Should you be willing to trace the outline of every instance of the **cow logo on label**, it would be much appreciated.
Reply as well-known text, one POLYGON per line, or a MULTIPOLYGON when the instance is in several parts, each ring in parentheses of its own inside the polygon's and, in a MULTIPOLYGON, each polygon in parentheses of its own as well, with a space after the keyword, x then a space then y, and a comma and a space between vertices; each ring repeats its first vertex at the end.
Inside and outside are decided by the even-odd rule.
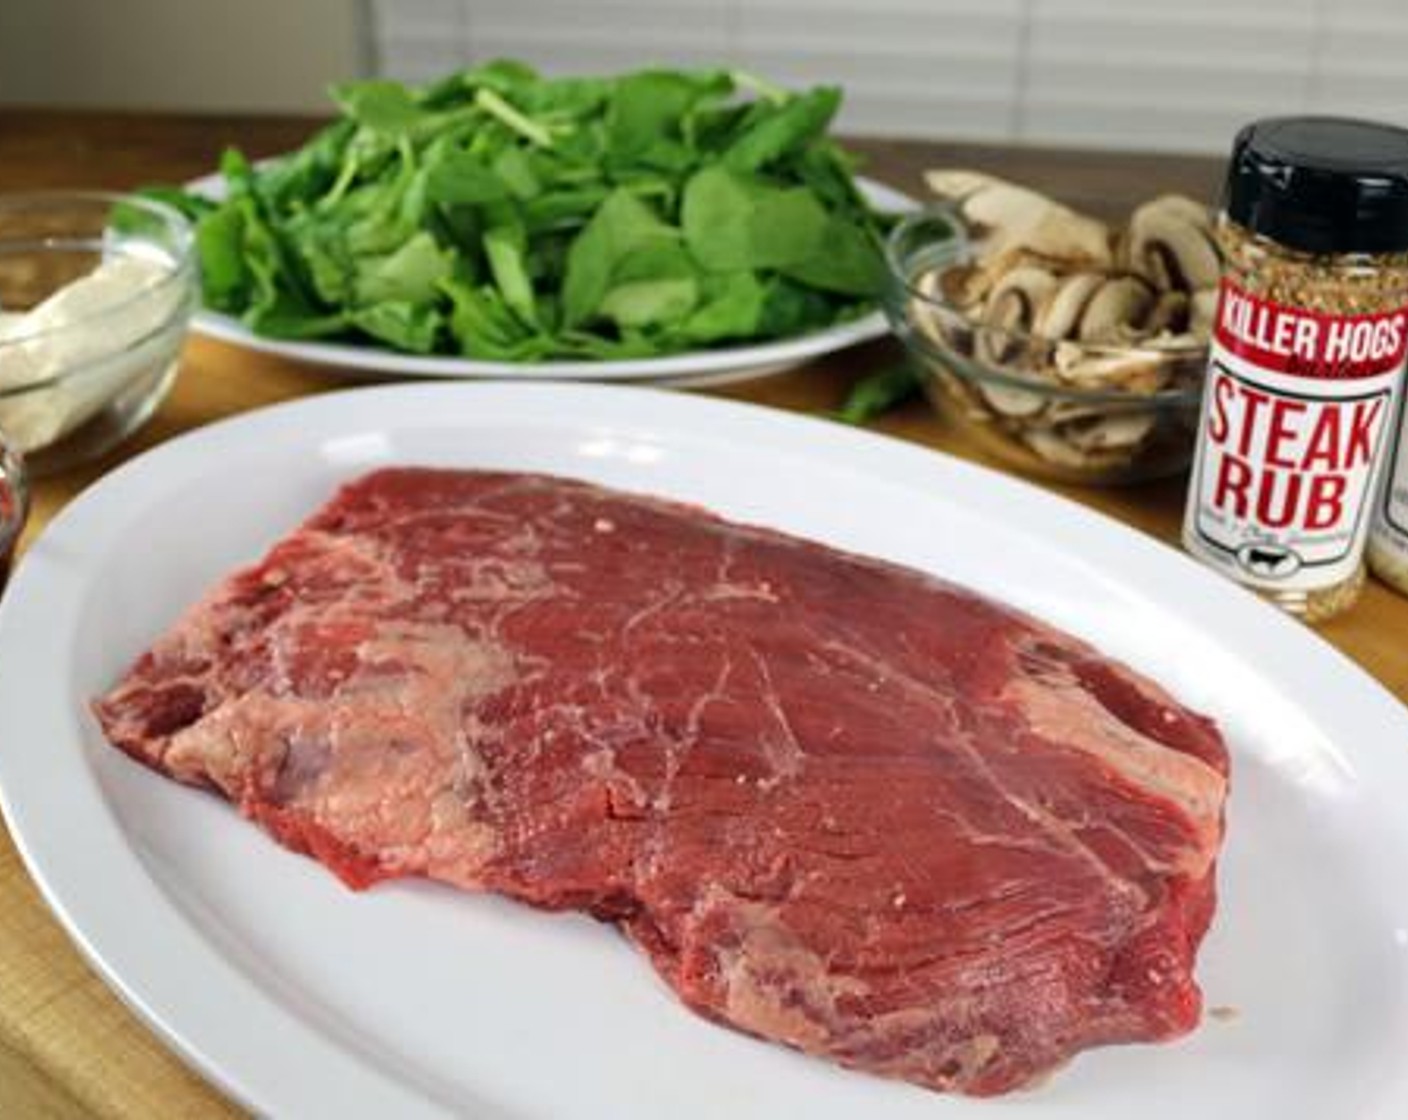
POLYGON ((1238 564, 1249 573, 1263 579, 1276 579, 1288 577, 1300 569, 1302 560, 1294 550, 1272 542, 1249 542, 1241 547, 1236 553, 1238 564))

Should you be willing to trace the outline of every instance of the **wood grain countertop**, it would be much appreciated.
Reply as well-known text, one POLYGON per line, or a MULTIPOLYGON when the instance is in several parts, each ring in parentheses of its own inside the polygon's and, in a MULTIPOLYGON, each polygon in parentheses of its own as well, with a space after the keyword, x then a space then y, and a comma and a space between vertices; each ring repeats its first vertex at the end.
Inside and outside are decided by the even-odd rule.
MULTIPOLYGON (((80 957, 42 902, 7 835, 0 834, 0 1116, 47 1118, 88 1116, 140 1120, 157 1117, 205 1118, 242 1115, 239 1110, 192 1073, 112 995, 80 957)), ((235 143, 257 158, 298 144, 318 122, 305 119, 60 112, 0 108, 0 191, 64 187, 127 188, 146 183, 182 181, 211 170, 222 148, 235 143)), ((1094 200, 1115 210, 1168 189, 1211 198, 1220 170, 1215 160, 945 144, 856 141, 869 160, 867 173, 908 192, 920 193, 919 172, 930 165, 971 166, 1004 174, 1075 200, 1094 200)), ((336 375, 195 338, 188 344, 178 385, 157 415, 135 439, 102 462, 38 483, 28 541, 64 504, 116 463, 181 432, 260 405, 339 388, 347 383, 336 375)), ((1408 701, 1408 601, 1373 581, 1356 610, 1320 629, 1323 637, 1408 701)), ((895 357, 892 343, 881 343, 853 350, 771 379, 715 391, 719 395, 809 413, 835 407, 852 381, 895 357)), ((1167 542, 1176 541, 1186 483, 1175 480, 1131 489, 1049 488, 1167 542)), ((879 429, 982 463, 985 456, 918 401, 880 421, 879 429)))

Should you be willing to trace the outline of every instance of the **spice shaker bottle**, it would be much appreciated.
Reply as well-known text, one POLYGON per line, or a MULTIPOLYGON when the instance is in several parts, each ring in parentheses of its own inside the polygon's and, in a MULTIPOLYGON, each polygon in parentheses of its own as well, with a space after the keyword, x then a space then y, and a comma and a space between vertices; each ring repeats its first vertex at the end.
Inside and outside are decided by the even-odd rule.
POLYGON ((1399 413, 1383 468, 1379 495, 1375 504, 1368 551, 1370 568, 1387 584, 1408 596, 1408 387, 1404 387, 1399 404, 1399 413))
POLYGON ((1216 232, 1224 263, 1183 534, 1187 551, 1293 613, 1315 622, 1352 606, 1362 585, 1374 486, 1401 387, 1408 342, 1408 130, 1349 119, 1308 117, 1266 119, 1241 130, 1234 143, 1216 232))

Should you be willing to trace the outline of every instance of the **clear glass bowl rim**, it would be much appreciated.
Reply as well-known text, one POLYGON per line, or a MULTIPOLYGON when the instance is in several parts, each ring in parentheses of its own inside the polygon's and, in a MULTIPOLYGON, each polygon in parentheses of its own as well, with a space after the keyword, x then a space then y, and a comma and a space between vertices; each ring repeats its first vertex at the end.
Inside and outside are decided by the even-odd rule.
MULTIPOLYGON (((145 300, 159 296, 174 288, 194 283, 195 257, 194 231, 189 221, 174 208, 162 202, 125 192, 93 190, 49 190, 0 194, 0 215, 52 209, 65 204, 101 205, 110 209, 118 205, 129 206, 142 210, 161 221, 171 233, 174 265, 170 272, 155 283, 138 290, 77 323, 0 338, 0 354, 8 348, 88 327, 116 316, 145 300)), ((36 239, 40 247, 60 244, 65 238, 60 234, 47 234, 36 239)), ((25 389, 55 383, 70 374, 60 374, 41 383, 26 384, 25 389)), ((0 249, 21 239, 0 234, 0 249)))
MULTIPOLYGON (((193 291, 185 299, 172 316, 159 323, 150 330, 121 349, 111 351, 46 378, 24 382, 7 388, 0 388, 0 402, 15 400, 31 394, 47 391, 103 372, 99 367, 104 363, 122 354, 130 353, 150 344, 170 329, 172 322, 195 308, 193 291)), ((172 343, 173 349, 180 345, 180 336, 175 336, 172 343)), ((37 334, 26 336, 26 340, 43 336, 37 334)), ((143 291, 149 293, 154 290, 154 286, 143 291)), ((0 354, 4 353, 4 346, 0 344, 0 354)))

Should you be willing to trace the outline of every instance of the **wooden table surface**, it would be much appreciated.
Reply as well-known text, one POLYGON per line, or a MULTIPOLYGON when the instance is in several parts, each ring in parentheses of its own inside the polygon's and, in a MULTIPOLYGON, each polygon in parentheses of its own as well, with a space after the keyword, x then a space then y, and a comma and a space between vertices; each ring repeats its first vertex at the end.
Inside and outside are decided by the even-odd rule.
MULTIPOLYGON (((228 1117, 241 1113, 187 1069, 111 994, 85 965, 40 900, 6 834, 0 836, 0 1117, 228 1117)), ((210 170, 223 146, 237 144, 256 157, 282 151, 301 141, 315 122, 305 120, 0 110, 0 191, 76 186, 124 188, 151 182, 177 182, 210 170)), ((1072 198, 1098 200, 1119 208, 1166 189, 1210 197, 1219 171, 1215 162, 1197 159, 910 143, 856 143, 870 158, 868 173, 901 189, 918 194, 920 169, 937 165, 981 167, 1072 198)), ((334 374, 200 340, 192 340, 175 391, 143 432, 103 462, 39 483, 28 541, 60 507, 120 460, 186 430, 262 404, 339 388, 345 383, 334 374)), ((1323 635, 1404 699, 1408 699, 1408 601, 1372 582, 1356 611, 1322 628, 1323 635)), ((805 412, 835 407, 854 378, 895 357, 890 344, 880 342, 769 380, 717 391, 721 395, 805 412)), ((1166 541, 1176 540, 1185 483, 1177 480, 1126 490, 1051 488, 1166 541)), ((922 404, 917 402, 878 423, 883 430, 975 461, 985 458, 922 404)))

